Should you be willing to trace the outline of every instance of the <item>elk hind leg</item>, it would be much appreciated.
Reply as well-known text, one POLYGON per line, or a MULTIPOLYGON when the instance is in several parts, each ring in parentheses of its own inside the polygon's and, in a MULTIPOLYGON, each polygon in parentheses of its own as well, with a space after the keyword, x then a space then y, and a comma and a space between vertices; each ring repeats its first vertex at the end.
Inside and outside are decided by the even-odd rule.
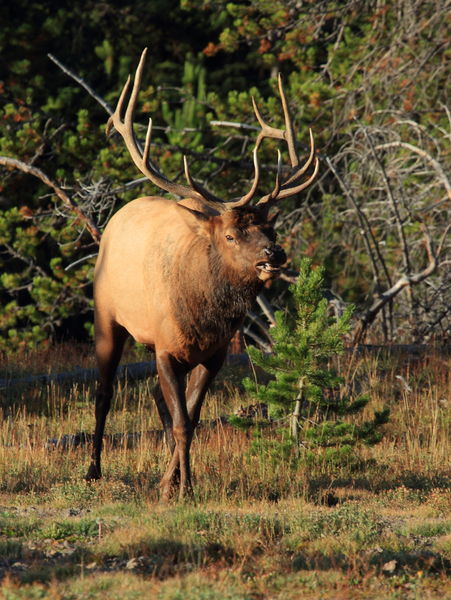
POLYGON ((99 373, 96 395, 95 414, 95 428, 90 466, 85 478, 87 481, 100 479, 101 475, 101 457, 103 437, 106 419, 111 405, 111 401, 113 394, 113 381, 122 353, 125 341, 128 335, 127 331, 121 326, 115 324, 111 324, 103 330, 96 326, 96 354, 99 373))
POLYGON ((190 375, 186 391, 187 407, 193 430, 196 428, 199 422, 201 409, 207 392, 210 385, 221 368, 225 360, 228 344, 222 348, 206 362, 197 366, 190 375))

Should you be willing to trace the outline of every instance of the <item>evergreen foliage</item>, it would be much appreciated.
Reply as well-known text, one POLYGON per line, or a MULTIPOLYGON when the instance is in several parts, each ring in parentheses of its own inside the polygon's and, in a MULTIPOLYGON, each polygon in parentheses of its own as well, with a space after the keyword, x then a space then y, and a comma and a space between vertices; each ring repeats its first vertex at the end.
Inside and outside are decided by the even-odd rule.
MULTIPOLYGON (((331 366, 331 359, 343 352, 343 338, 348 331, 353 309, 350 305, 338 319, 329 315, 328 302, 322 294, 324 272, 322 268, 312 269, 311 259, 304 258, 301 263, 299 279, 291 289, 294 298, 295 312, 294 321, 282 312, 276 312, 276 325, 271 331, 274 340, 273 351, 268 354, 252 346, 248 351, 252 362, 272 377, 266 385, 259 384, 247 377, 243 383, 250 397, 268 405, 268 412, 274 418, 291 424, 282 431, 282 442, 269 441, 271 449, 277 457, 277 447, 284 455, 293 448, 303 448, 304 458, 311 459, 315 457, 315 449, 327 449, 319 454, 329 462, 339 461, 350 457, 353 447, 359 444, 374 445, 383 438, 379 427, 388 421, 389 409, 376 412, 373 419, 359 423, 347 417, 361 414, 370 397, 363 395, 354 398, 346 395, 340 388, 344 381, 331 366)), ((256 439, 256 448, 266 444, 261 432, 256 439)))

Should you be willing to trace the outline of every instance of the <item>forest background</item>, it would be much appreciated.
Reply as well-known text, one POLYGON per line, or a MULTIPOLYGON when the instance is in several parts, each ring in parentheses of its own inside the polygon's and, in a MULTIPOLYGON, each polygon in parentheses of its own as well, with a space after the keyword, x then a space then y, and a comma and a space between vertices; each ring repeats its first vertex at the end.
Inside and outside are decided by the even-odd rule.
MULTIPOLYGON (((254 96, 265 119, 280 127, 282 120, 276 77, 281 72, 302 151, 308 152, 308 127, 312 127, 322 163, 318 182, 300 198, 283 201, 278 224, 279 239, 293 262, 288 273, 294 272, 302 254, 325 266, 326 284, 338 310, 351 301, 357 305, 355 339, 390 342, 445 342, 450 330, 448 228, 451 193, 449 144, 451 116, 447 104, 449 73, 449 15, 446 0, 267 1, 227 2, 219 0, 50 1, 5 0, 0 9, 0 352, 29 348, 68 338, 85 339, 92 333, 92 272, 97 250, 96 227, 101 231, 112 214, 132 198, 161 192, 138 175, 119 136, 106 139, 103 128, 129 72, 133 72, 143 47, 150 47, 137 118, 144 125, 151 114, 154 125, 152 155, 169 178, 183 178, 182 155, 187 154, 194 177, 226 200, 248 190, 253 173, 252 149, 257 130, 250 97, 254 96)), ((276 146, 269 140, 261 150, 262 194, 273 188, 276 169, 276 146)), ((275 308, 288 304, 287 282, 282 281, 266 292, 275 308)))

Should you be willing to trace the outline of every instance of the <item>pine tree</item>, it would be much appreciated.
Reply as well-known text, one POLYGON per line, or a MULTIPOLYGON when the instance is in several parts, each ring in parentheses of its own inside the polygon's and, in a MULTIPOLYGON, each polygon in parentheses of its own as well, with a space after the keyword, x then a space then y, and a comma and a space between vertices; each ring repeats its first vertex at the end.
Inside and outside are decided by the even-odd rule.
POLYGON ((253 362, 272 377, 267 385, 260 385, 248 378, 244 380, 245 389, 251 397, 268 405, 269 413, 274 417, 288 417, 291 442, 296 449, 304 448, 311 457, 313 449, 324 448, 323 457, 336 462, 349 455, 356 444, 361 443, 372 445, 380 441, 382 434, 379 430, 381 425, 387 422, 389 414, 388 408, 375 413, 373 420, 358 424, 350 422, 343 417, 361 412, 368 402, 368 396, 348 397, 339 392, 343 380, 329 364, 333 356, 344 352, 343 337, 349 330, 353 307, 349 306, 339 318, 329 316, 327 299, 322 296, 323 278, 323 268, 312 269, 310 259, 303 259, 298 280, 291 288, 296 311, 294 323, 282 312, 276 313, 276 325, 271 331, 274 342, 272 353, 268 354, 254 347, 248 349, 253 362))

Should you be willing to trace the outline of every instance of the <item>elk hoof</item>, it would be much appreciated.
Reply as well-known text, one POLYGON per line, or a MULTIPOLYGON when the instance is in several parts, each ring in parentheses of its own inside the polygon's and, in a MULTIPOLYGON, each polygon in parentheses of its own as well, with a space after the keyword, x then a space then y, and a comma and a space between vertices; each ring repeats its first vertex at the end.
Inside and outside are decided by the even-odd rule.
POLYGON ((101 473, 100 468, 97 468, 97 466, 93 464, 91 464, 85 477, 85 479, 87 482, 99 480, 101 477, 101 473))
POLYGON ((161 504, 166 504, 174 500, 177 491, 177 487, 170 483, 166 484, 160 484, 160 498, 159 500, 161 504))
POLYGON ((184 493, 180 493, 179 500, 179 501, 191 504, 196 504, 196 501, 193 489, 190 486, 184 493))
POLYGON ((180 485, 179 491, 179 495, 178 500, 180 503, 195 504, 195 497, 193 488, 190 482, 180 485))

